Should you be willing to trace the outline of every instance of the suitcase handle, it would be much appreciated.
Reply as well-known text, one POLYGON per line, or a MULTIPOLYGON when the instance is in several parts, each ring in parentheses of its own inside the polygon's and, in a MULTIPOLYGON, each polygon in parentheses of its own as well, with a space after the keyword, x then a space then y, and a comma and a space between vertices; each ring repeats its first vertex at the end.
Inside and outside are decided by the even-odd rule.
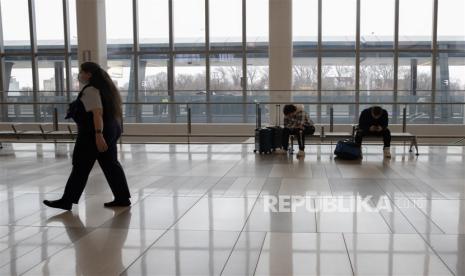
POLYGON ((259 103, 256 103, 256 129, 262 128, 261 127, 261 109, 259 103))
POLYGON ((276 126, 280 126, 280 119, 281 115, 280 117, 281 113, 280 115, 281 110, 280 106, 281 106, 280 104, 276 104, 276 126))

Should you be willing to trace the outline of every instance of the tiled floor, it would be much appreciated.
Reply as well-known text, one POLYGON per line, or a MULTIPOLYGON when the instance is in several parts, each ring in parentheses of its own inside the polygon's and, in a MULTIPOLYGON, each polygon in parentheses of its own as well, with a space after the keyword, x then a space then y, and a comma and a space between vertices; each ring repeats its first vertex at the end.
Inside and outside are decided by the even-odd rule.
POLYGON ((74 205, 72 212, 61 212, 41 205, 42 200, 59 198, 71 168, 70 153, 72 145, 58 144, 11 144, 0 151, 0 275, 288 275, 465 275, 465 149, 461 147, 420 147, 420 156, 409 155, 402 146, 393 148, 393 160, 383 161, 380 147, 367 145, 362 162, 334 161, 330 146, 310 146, 303 161, 283 155, 254 155, 252 145, 124 145, 120 149, 120 159, 128 176, 133 204, 131 208, 105 209, 102 203, 113 198, 100 168, 96 165, 79 205, 74 205))

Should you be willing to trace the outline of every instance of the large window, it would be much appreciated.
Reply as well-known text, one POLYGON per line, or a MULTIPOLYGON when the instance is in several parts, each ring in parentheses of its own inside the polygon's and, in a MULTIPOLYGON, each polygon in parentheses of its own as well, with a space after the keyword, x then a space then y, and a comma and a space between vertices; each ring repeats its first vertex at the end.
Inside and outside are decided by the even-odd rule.
MULTIPOLYGON (((304 107, 325 123, 332 107, 338 123, 353 122, 364 102, 381 104, 393 113, 402 109, 401 102, 412 102, 407 105, 409 120, 418 123, 457 123, 464 118, 463 106, 451 104, 465 100, 465 0, 292 0, 293 49, 292 86, 292 100, 312 102, 304 107), (437 43, 432 45, 436 33, 437 43), (393 102, 387 106, 382 102, 393 102)), ((107 0, 106 5, 106 31, 109 73, 122 93, 124 102, 138 101, 145 104, 124 104, 125 122, 181 122, 187 119, 187 104, 167 106, 170 101, 202 103, 192 110, 196 122, 253 122, 254 110, 236 104, 242 102, 263 102, 269 100, 269 0, 107 0), (207 102, 232 102, 232 106, 214 105, 207 102), (153 105, 146 102, 160 102, 153 105)), ((79 88, 76 78, 78 73, 76 0, 0 0, 1 16, 4 52, 0 61, 5 68, 6 101, 69 101, 79 88), (67 39, 64 26, 69 23, 69 49, 65 49, 67 39), (63 4, 68 4, 68 13, 63 13, 63 4)), ((8 117, 1 120, 49 120, 49 111, 39 104, 24 106, 8 105, 8 117)), ((270 111, 264 106, 264 114, 270 111)))
POLYGON ((3 76, 7 81, 2 80, 5 92, 1 100, 12 103, 1 107, 7 109, 7 112, 2 111, 2 121, 50 121, 53 116, 53 111, 55 107, 59 110, 59 118, 64 118, 65 105, 57 105, 53 102, 67 102, 70 98, 70 89, 72 89, 72 82, 66 75, 66 59, 71 60, 71 52, 76 50, 75 46, 70 52, 66 50, 64 46, 66 41, 64 29, 65 21, 69 22, 70 35, 76 35, 75 5, 66 6, 70 12, 64 13, 63 1, 59 0, 39 1, 17 0, 13 1, 7 0, 0 0, 0 27, 4 37, 0 42, 5 50, 4 56, 0 61, 5 69, 3 76), (15 104, 15 102, 31 102, 31 104, 15 104), (35 34, 31 35, 31 30, 35 30, 35 34))

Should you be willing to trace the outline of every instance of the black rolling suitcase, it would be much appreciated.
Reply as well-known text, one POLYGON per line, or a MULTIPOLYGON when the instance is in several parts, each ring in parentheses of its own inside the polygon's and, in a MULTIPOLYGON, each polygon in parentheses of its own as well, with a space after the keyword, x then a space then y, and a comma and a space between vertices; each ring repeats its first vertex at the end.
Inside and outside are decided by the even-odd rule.
POLYGON ((267 154, 271 153, 272 149, 273 138, 272 131, 271 129, 261 127, 261 109, 257 103, 257 117, 255 133, 255 148, 254 153, 258 152, 259 154, 263 153, 267 154))
POLYGON ((263 153, 268 154, 272 152, 272 138, 273 140, 272 132, 270 129, 266 128, 260 128, 255 130, 255 148, 254 152, 263 153))
POLYGON ((280 125, 280 112, 281 112, 279 103, 276 106, 276 125, 271 127, 267 127, 272 131, 272 149, 274 150, 282 148, 283 144, 283 129, 280 125))

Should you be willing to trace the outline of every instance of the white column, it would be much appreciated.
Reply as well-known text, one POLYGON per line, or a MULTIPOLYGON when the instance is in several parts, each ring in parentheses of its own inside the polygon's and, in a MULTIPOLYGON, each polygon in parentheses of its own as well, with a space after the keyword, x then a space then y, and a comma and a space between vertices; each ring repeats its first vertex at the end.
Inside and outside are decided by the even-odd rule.
POLYGON ((78 56, 79 64, 86 61, 91 61, 100 64, 103 68, 107 68, 107 56, 106 33, 105 0, 76 0, 76 10, 78 41, 78 56))
MULTIPOLYGON (((269 86, 270 90, 279 90, 277 91, 270 91, 270 101, 277 102, 291 102, 291 92, 285 90, 292 89, 292 58, 293 52, 292 45, 292 0, 269 0, 269 86)), ((275 125, 276 117, 276 109, 275 105, 269 106, 270 114, 270 123, 275 125)))

